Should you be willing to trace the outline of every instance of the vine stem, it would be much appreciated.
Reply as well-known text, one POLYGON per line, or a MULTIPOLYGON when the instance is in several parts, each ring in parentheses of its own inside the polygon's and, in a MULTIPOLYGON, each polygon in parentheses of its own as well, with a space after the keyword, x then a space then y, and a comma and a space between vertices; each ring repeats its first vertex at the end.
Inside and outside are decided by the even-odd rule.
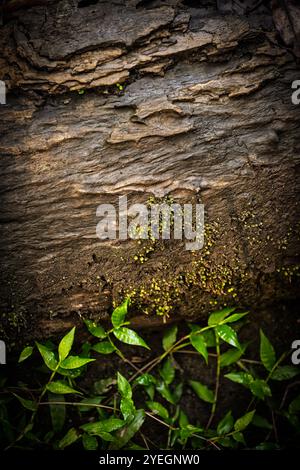
POLYGON ((220 366, 221 362, 220 347, 220 343, 218 335, 216 331, 215 330, 216 346, 217 361, 216 368, 216 379, 214 396, 214 400, 213 402, 210 416, 205 429, 209 429, 210 426, 214 417, 217 405, 219 388, 220 380, 220 371, 221 367, 220 366))

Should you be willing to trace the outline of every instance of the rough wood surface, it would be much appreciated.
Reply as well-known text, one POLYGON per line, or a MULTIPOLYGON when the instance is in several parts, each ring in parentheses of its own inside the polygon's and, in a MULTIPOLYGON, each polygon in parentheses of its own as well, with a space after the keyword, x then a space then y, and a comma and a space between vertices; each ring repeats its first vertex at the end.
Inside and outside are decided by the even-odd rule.
POLYGON ((3 25, 0 37, 0 77, 10 89, 6 106, 0 106, 1 232, 1 308, 4 313, 3 324, 9 335, 15 329, 57 332, 80 315, 106 318, 113 301, 134 290, 135 315, 147 310, 152 314, 161 300, 168 314, 195 318, 212 308, 218 300, 253 307, 259 302, 269 303, 294 297, 299 250, 297 233, 300 141, 299 107, 291 103, 292 82, 300 78, 296 57, 296 44, 287 39, 288 51, 279 37, 270 10, 262 4, 247 15, 223 11, 214 1, 206 2, 199 8, 190 7, 188 2, 101 2, 81 9, 71 0, 19 10, 3 25), (161 198, 171 194, 178 201, 203 201, 208 224, 205 250, 194 254, 185 251, 182 243, 157 243, 144 264, 134 259, 142 248, 135 242, 100 242, 96 236, 96 208, 101 202, 114 203, 120 194, 128 194, 130 201, 145 201, 151 193, 161 198), (155 291, 159 300, 153 300, 155 291))

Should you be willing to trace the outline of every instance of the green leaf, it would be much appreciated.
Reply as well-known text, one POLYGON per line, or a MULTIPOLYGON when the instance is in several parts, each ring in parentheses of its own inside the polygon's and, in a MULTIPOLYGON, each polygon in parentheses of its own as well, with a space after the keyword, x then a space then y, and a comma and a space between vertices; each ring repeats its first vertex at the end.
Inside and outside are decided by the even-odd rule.
POLYGON ((176 385, 175 386, 172 395, 175 403, 177 404, 180 400, 182 396, 183 390, 183 382, 180 382, 176 385))
POLYGON ((144 423, 145 418, 145 414, 144 410, 137 410, 134 417, 132 421, 126 425, 121 429, 117 431, 116 436, 114 440, 110 446, 110 450, 116 450, 120 449, 126 445, 134 436, 144 423))
POLYGON ((116 350, 115 346, 110 342, 108 341, 105 341, 97 343, 92 347, 93 350, 101 354, 110 354, 116 350))
POLYGON ((289 408, 289 413, 291 414, 295 414, 300 412, 300 395, 299 395, 290 403, 289 408))
POLYGON ((238 340, 236 332, 229 326, 227 325, 219 325, 215 327, 215 329, 218 335, 222 340, 235 347, 241 350, 241 346, 238 340))
POLYGON ((233 427, 234 423, 234 421, 231 410, 230 409, 220 421, 218 424, 217 429, 217 433, 220 437, 220 435, 224 435, 229 433, 233 427))
POLYGON ((150 349, 149 347, 141 337, 134 331, 130 329, 123 327, 113 330, 113 332, 116 338, 120 341, 127 344, 141 346, 150 349))
POLYGON ((101 437, 101 439, 105 441, 110 442, 114 441, 114 437, 110 434, 106 432, 101 432, 103 433, 99 433, 99 437, 101 437))
POLYGON ((167 351, 175 344, 177 336, 178 328, 176 325, 174 325, 166 331, 163 337, 162 344, 163 344, 163 348, 166 352, 167 351))
POLYGON ((235 308, 225 308, 220 311, 214 312, 209 316, 208 323, 209 326, 213 326, 217 325, 223 321, 227 316, 235 310, 235 308))
POLYGON ((252 420, 252 424, 257 427, 265 429, 272 430, 273 427, 272 426, 268 421, 268 420, 261 416, 256 413, 255 414, 252 420))
POLYGON ((61 439, 58 445, 58 446, 61 450, 77 441, 79 437, 80 437, 78 431, 74 428, 70 428, 72 429, 69 429, 65 436, 61 439))
POLYGON ((36 342, 36 345, 44 361, 44 362, 49 369, 53 371, 55 370, 58 364, 57 360, 56 360, 54 352, 50 350, 46 347, 43 345, 36 342))
POLYGON ((202 335, 193 333, 190 336, 190 340, 193 347, 204 357, 206 364, 208 363, 208 353, 205 341, 202 335))
POLYGON ((93 387, 96 394, 105 394, 111 387, 117 383, 116 379, 113 377, 108 377, 110 378, 105 378, 98 381, 94 382, 93 387))
POLYGON ((117 373, 117 380, 118 390, 122 398, 131 399, 132 397, 132 391, 130 383, 127 380, 123 375, 118 372, 117 373))
POLYGON ((240 349, 229 349, 229 350, 222 354, 221 353, 220 364, 221 368, 224 367, 225 367, 237 362, 241 357, 244 354, 246 347, 242 346, 242 348, 240 349))
POLYGON ((106 337, 106 333, 104 329, 100 326, 98 325, 94 322, 90 320, 85 320, 84 322, 87 327, 88 331, 95 337, 100 338, 98 339, 103 339, 106 337))
POLYGON ((260 356, 262 363, 266 369, 266 370, 271 371, 276 362, 276 358, 275 351, 273 347, 268 338, 267 338, 262 330, 260 330, 260 356))
POLYGON ((189 380, 189 383, 192 388, 198 397, 204 401, 209 403, 213 403, 214 401, 214 393, 205 385, 199 382, 200 381, 189 380))
POLYGON ((33 351, 33 347, 32 346, 28 346, 24 348, 21 353, 18 360, 18 363, 20 363, 24 361, 32 355, 33 351))
POLYGON ((168 386, 165 382, 161 381, 157 384, 156 388, 157 392, 170 403, 172 404, 176 404, 175 400, 168 386))
POLYGON ((285 366, 280 366, 276 368, 273 372, 270 379, 280 381, 288 380, 296 376, 300 373, 300 371, 299 367, 297 367, 290 365, 283 365, 285 366))
POLYGON ((255 410, 253 410, 247 413, 236 421, 234 425, 235 432, 236 431, 240 432, 242 431, 248 427, 252 420, 255 414, 255 410))
POLYGON ((64 369, 60 367, 57 370, 57 371, 60 375, 74 379, 78 377, 82 374, 83 370, 82 368, 70 369, 64 369))
POLYGON ((179 426, 182 428, 187 426, 188 424, 189 426, 189 421, 187 415, 182 411, 184 410, 180 410, 179 417, 179 426))
POLYGON ((48 393, 48 397, 50 412, 51 419, 53 431, 56 433, 60 432, 63 428, 65 422, 66 416, 66 407, 63 403, 63 405, 58 405, 50 402, 64 402, 65 401, 64 396, 48 393))
POLYGON ((169 419, 169 413, 167 409, 161 404, 159 402, 153 401, 147 401, 146 403, 150 410, 154 413, 160 416, 162 419, 167 420, 169 419))
POLYGON ((60 367, 64 369, 75 369, 83 366, 91 362, 95 361, 95 359, 88 358, 84 358, 77 356, 69 356, 61 362, 60 367))
POLYGON ((156 385, 156 378, 152 375, 148 373, 145 373, 135 379, 134 383, 140 385, 147 387, 152 384, 156 385))
POLYGON ((77 394, 81 394, 81 392, 77 391, 69 386, 65 383, 61 381, 55 381, 48 384, 47 383, 46 389, 55 394, 67 394, 72 393, 77 394))
POLYGON ((18 400, 24 408, 29 410, 31 411, 35 411, 37 408, 37 403, 31 400, 25 399, 21 397, 15 393, 12 394, 18 399, 18 400))
POLYGON ((59 344, 58 349, 59 357, 59 361, 62 361, 67 357, 71 350, 73 344, 75 332, 75 327, 73 327, 62 339, 59 344))
POLYGON ((120 404, 120 409, 124 419, 125 421, 133 419, 136 410, 134 404, 133 400, 130 398, 122 398, 120 404))
POLYGON ((242 372, 234 372, 226 374, 223 376, 234 382, 244 385, 244 386, 249 388, 251 383, 255 380, 254 379, 250 373, 242 372))
POLYGON ((152 400, 153 400, 155 393, 155 387, 152 383, 151 385, 145 387, 145 390, 147 394, 151 401, 152 400))
POLYGON ((114 309, 113 314, 112 312, 111 320, 114 328, 119 328, 124 322, 125 318, 127 314, 129 299, 127 298, 121 305, 114 309))
POLYGON ((236 322, 237 321, 241 319, 246 316, 249 312, 246 312, 242 313, 236 313, 232 315, 227 318, 225 318, 222 322, 223 324, 236 322))
POLYGON ((97 450, 98 446, 98 442, 96 437, 87 434, 83 434, 82 437, 82 443, 85 450, 97 450))
POLYGON ((263 399, 267 396, 271 396, 272 394, 271 390, 268 384, 263 380, 259 379, 255 379, 254 381, 250 383, 250 389, 253 395, 261 399, 263 399))
POLYGON ((168 357, 164 362, 162 366, 159 371, 160 374, 163 379, 167 385, 170 385, 173 381, 175 377, 175 371, 174 367, 170 358, 168 357))
POLYGON ((246 445, 246 444, 243 434, 240 432, 235 432, 232 436, 235 441, 244 445, 246 445))
POLYGON ((83 405, 78 407, 78 408, 80 412, 87 412, 94 408, 93 405, 97 405, 101 403, 102 399, 102 397, 98 397, 85 398, 79 402, 83 405))
POLYGON ((99 435, 104 432, 109 433, 114 431, 120 428, 125 425, 124 421, 120 419, 112 417, 104 420, 92 423, 88 423, 81 426, 80 427, 86 432, 90 434, 97 435, 99 435))

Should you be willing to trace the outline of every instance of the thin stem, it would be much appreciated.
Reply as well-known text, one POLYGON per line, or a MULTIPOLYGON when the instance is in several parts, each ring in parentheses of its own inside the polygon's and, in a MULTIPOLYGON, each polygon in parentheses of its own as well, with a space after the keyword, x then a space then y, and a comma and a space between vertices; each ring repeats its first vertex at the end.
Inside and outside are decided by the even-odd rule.
POLYGON ((214 396, 214 400, 212 406, 210 417, 206 426, 207 430, 210 426, 214 417, 217 405, 218 395, 220 380, 220 372, 221 366, 220 368, 221 361, 220 348, 220 344, 219 337, 216 331, 215 330, 216 346, 217 361, 216 368, 216 379, 214 396))

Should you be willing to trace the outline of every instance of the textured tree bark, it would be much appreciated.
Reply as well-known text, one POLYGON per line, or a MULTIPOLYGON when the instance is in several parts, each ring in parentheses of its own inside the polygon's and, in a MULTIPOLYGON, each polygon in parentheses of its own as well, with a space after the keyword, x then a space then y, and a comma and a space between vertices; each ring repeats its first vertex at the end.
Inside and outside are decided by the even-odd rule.
POLYGON ((2 328, 6 335, 34 336, 58 332, 83 316, 106 319, 114 304, 128 294, 132 297, 131 313, 137 325, 158 323, 157 315, 196 319, 221 303, 235 304, 251 308, 293 298, 297 295, 299 244, 298 166, 300 153, 299 132, 299 106, 292 104, 292 82, 300 78, 297 62, 299 30, 289 8, 299 9, 294 2, 286 2, 285 9, 277 2, 272 3, 273 11, 263 2, 246 2, 247 11, 237 11, 230 2, 196 2, 188 1, 148 2, 128 1, 87 3, 66 0, 20 9, 8 8, 0 39, 0 73, 9 90, 7 106, 0 106, 1 152, 1 294, 2 328), (118 196, 126 194, 130 202, 147 202, 152 194, 160 201, 170 196, 180 202, 204 202, 206 226, 205 247, 194 254, 185 250, 183 242, 100 241, 96 236, 96 207, 102 203, 116 203, 118 196))

